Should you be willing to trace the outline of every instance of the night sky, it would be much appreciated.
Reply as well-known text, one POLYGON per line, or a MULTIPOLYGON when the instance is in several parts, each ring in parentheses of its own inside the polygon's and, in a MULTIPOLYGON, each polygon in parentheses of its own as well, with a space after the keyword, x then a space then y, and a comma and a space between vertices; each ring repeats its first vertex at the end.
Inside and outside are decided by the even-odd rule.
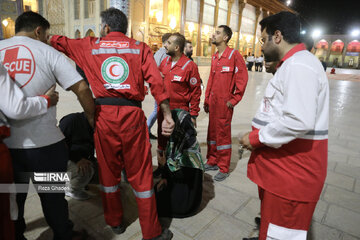
MULTIPOLYGON (((356 28, 360 30, 360 12, 359 8, 360 2, 359 0, 291 0, 292 2, 290 6, 292 8, 299 13, 302 18, 303 24, 303 28, 307 30, 308 32, 313 30, 315 27, 321 29, 323 34, 349 34, 352 30, 356 28)), ((286 2, 286 0, 279 0, 283 2, 286 2)))

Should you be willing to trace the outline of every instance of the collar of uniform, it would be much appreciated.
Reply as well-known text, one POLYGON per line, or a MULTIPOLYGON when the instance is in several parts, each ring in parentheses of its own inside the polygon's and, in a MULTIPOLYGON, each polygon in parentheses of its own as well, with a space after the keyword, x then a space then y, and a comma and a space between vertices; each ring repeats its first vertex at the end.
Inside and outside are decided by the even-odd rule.
POLYGON ((107 37, 126 37, 126 35, 121 32, 117 32, 113 31, 115 32, 110 32, 110 33, 105 36, 107 37))
POLYGON ((306 50, 306 47, 304 43, 299 43, 301 44, 298 44, 288 51, 281 60, 276 67, 277 69, 281 66, 283 62, 290 58, 292 56, 297 52, 304 50, 306 50))
MULTIPOLYGON (((189 59, 183 54, 182 55, 173 67, 171 67, 171 69, 175 67, 176 66, 182 67, 189 59)), ((172 58, 170 56, 169 62, 170 60, 170 64, 172 62, 172 58)))
MULTIPOLYGON (((230 52, 231 51, 229 46, 228 45, 222 54, 220 58, 225 57, 223 58, 227 58, 230 52)), ((218 57, 219 53, 218 50, 215 55, 218 60, 219 58, 218 57)))

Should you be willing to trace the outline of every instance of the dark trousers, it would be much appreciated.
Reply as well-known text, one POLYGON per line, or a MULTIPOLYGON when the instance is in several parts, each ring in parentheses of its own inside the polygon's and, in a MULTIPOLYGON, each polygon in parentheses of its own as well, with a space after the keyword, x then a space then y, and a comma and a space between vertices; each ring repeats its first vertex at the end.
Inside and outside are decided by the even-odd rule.
POLYGON ((254 62, 248 62, 248 71, 252 71, 252 68, 254 64, 254 62))
MULTIPOLYGON (((24 174, 26 172, 67 172, 68 151, 66 145, 65 140, 62 141, 45 147, 29 149, 10 149, 11 156, 13 161, 14 177, 15 183, 28 184, 30 175, 24 174)), ((40 198, 43 211, 46 221, 53 231, 54 235, 54 240, 67 240, 72 238, 72 231, 73 223, 69 220, 68 205, 64 193, 38 193, 40 198)), ((16 239, 21 240, 26 239, 23 234, 25 232, 26 226, 24 216, 24 207, 27 195, 27 193, 18 193, 16 197, 19 210, 18 220, 15 221, 16 239)))

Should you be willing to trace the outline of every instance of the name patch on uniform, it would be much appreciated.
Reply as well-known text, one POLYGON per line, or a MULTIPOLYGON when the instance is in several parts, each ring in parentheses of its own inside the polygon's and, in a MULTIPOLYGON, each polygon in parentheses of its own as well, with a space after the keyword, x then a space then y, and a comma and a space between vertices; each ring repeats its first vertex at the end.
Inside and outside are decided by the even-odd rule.
POLYGON ((228 66, 223 66, 222 68, 222 72, 229 72, 230 71, 230 67, 228 66))
POLYGON ((105 89, 117 89, 115 90, 122 89, 129 89, 131 88, 129 84, 104 84, 105 89))
POLYGON ((195 85, 197 84, 197 79, 194 77, 190 79, 190 84, 195 85))
POLYGON ((173 81, 181 81, 182 77, 175 75, 174 76, 173 81))
POLYGON ((129 42, 125 42, 109 41, 100 41, 100 48, 129 48, 129 42))
POLYGON ((107 83, 112 84, 121 84, 126 81, 129 75, 129 67, 126 61, 120 57, 108 57, 102 64, 101 69, 101 73, 103 78, 107 83))

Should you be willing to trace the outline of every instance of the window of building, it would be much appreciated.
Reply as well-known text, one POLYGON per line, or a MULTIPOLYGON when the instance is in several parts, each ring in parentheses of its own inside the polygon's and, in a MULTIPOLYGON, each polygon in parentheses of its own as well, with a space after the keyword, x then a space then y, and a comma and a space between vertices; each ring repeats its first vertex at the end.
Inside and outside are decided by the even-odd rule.
POLYGON ((74 17, 75 19, 79 19, 80 15, 80 0, 74 0, 74 17))
POLYGON ((103 11, 108 8, 107 5, 107 0, 100 0, 100 10, 103 11))
POLYGON ((89 14, 89 18, 91 18, 95 17, 96 5, 96 4, 95 0, 88 0, 88 5, 89 11, 88 9, 89 14))

